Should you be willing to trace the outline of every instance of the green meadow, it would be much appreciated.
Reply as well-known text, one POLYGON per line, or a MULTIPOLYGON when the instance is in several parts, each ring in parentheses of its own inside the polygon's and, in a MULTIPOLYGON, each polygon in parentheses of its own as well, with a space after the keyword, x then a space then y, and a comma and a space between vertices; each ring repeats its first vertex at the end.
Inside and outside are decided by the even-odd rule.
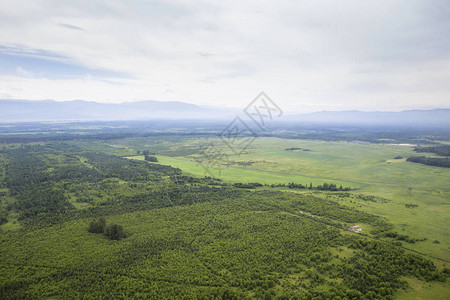
MULTIPOLYGON (((202 165, 200 163, 183 158, 163 156, 157 156, 158 160, 158 163, 180 168, 187 175, 200 177, 213 175, 228 182, 259 182, 265 184, 275 184, 292 182, 307 185, 311 183, 315 186, 326 182, 335 183, 335 184, 353 188, 360 188, 366 185, 353 182, 351 182, 327 178, 294 174, 272 171, 261 170, 239 167, 223 166, 219 168, 215 166, 202 165)), ((131 159, 144 160, 144 156, 140 155, 138 156, 127 156, 131 159)))

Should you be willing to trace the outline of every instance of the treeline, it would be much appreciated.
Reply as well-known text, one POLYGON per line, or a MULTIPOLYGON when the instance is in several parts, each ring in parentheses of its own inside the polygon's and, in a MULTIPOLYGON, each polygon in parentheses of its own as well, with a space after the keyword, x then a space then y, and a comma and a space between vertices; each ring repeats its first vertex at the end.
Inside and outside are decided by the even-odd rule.
POLYGON ((392 238, 397 240, 400 241, 404 241, 408 243, 413 243, 427 240, 427 238, 419 239, 408 236, 409 235, 400 234, 396 232, 393 232, 389 231, 382 234, 386 237, 392 238))
POLYGON ((286 187, 292 189, 306 189, 314 190, 335 191, 349 191, 352 189, 349 187, 344 187, 341 185, 338 187, 336 184, 332 183, 326 183, 326 182, 321 185, 313 186, 311 182, 309 185, 297 184, 298 183, 279 184, 271 184, 270 187, 286 187))
POLYGON ((415 147, 414 150, 415 151, 419 153, 433 153, 437 155, 444 156, 450 156, 450 145, 439 145, 435 146, 431 146, 425 147, 418 146, 420 147, 415 147))
POLYGON ((257 182, 255 183, 233 183, 233 186, 239 188, 243 188, 252 189, 263 186, 263 184, 257 182))
POLYGON ((450 158, 445 158, 429 157, 422 156, 418 157, 411 157, 407 159, 407 161, 415 163, 419 163, 432 166, 443 167, 450 168, 450 158))
POLYGON ((311 150, 306 148, 290 147, 291 148, 286 148, 285 151, 294 151, 298 150, 307 151, 311 151, 311 150))
POLYGON ((326 182, 321 185, 313 186, 311 182, 309 185, 307 185, 299 184, 291 182, 292 183, 282 184, 269 184, 271 185, 256 182, 252 183, 233 183, 233 186, 239 188, 253 189, 259 187, 263 186, 267 186, 272 188, 279 187, 283 187, 291 189, 308 189, 312 190, 335 191, 349 191, 352 189, 349 187, 343 187, 341 184, 339 187, 335 184, 331 183, 326 183, 326 182))

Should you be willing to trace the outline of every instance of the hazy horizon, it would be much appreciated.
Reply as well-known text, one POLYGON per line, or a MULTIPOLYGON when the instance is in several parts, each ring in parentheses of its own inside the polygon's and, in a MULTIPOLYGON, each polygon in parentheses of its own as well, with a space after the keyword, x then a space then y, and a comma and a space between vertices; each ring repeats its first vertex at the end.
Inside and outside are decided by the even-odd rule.
MULTIPOLYGON (((15 101, 38 102, 44 102, 46 101, 59 103, 78 102, 85 102, 99 104, 111 104, 115 105, 126 104, 130 104, 152 102, 179 104, 193 105, 202 108, 221 109, 238 112, 242 110, 242 107, 221 105, 222 104, 214 104, 210 105, 206 104, 200 104, 192 103, 180 100, 169 100, 163 101, 155 99, 134 100, 130 101, 109 102, 81 99, 64 100, 50 99, 0 99, 0 104, 4 101, 15 101)), ((439 107, 420 109, 422 108, 398 109, 394 110, 372 109, 351 109, 353 108, 339 110, 339 109, 328 108, 313 110, 291 110, 283 111, 283 115, 310 114, 324 112, 352 112, 375 113, 391 113, 413 111, 427 111, 446 110, 450 110, 450 106, 446 107, 439 107)))
POLYGON ((80 100, 59 102, 51 100, 37 101, 0 99, 0 123, 17 122, 35 122, 58 121, 64 122, 79 121, 147 121, 170 120, 193 120, 202 121, 211 120, 231 122, 237 117, 252 122, 251 118, 271 120, 275 122, 328 124, 381 125, 425 127, 436 126, 443 128, 450 128, 450 109, 416 110, 406 110, 397 112, 387 111, 364 111, 354 110, 338 111, 324 110, 313 112, 276 111, 275 104, 267 107, 260 105, 258 110, 254 110, 257 105, 249 105, 250 110, 244 109, 215 106, 202 106, 176 101, 157 101, 153 100, 133 102, 113 103, 104 103, 80 100))

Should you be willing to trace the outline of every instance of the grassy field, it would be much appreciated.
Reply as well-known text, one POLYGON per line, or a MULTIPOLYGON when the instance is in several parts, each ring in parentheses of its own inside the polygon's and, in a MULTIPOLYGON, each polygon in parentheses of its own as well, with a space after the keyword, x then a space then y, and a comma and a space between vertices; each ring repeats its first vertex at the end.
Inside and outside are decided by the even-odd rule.
POLYGON ((415 300, 426 299, 441 300, 445 300, 449 299, 450 295, 448 284, 444 283, 433 283, 425 282, 411 278, 405 278, 405 279, 411 287, 405 290, 400 290, 394 294, 394 298, 400 300, 415 300))
MULTIPOLYGON (((407 157, 420 155, 413 151, 413 146, 399 145, 319 141, 270 138, 257 138, 243 154, 235 155, 224 147, 220 150, 228 154, 228 165, 222 167, 220 172, 213 173, 225 181, 234 182, 285 183, 290 182, 315 185, 330 182, 357 189, 351 193, 380 196, 392 200, 387 203, 369 203, 344 201, 346 205, 355 206, 365 211, 385 217, 394 224, 397 232, 419 238, 427 238, 427 240, 413 244, 406 244, 409 248, 450 261, 450 239, 448 234, 450 209, 449 203, 450 195, 450 169, 428 166, 406 162, 407 157), (417 204, 416 208, 407 208, 404 204, 417 204), (303 149, 301 150, 289 151, 284 150, 291 147, 303 149), (402 156, 402 159, 394 159, 395 156, 402 156)), ((157 155, 160 163, 181 168, 186 175, 205 176, 204 168, 195 161, 202 155, 196 154, 185 155, 182 151, 183 147, 191 149, 202 144, 200 139, 191 140, 185 139, 170 144, 170 155, 157 155)), ((139 144, 135 139, 131 144, 138 149, 142 145, 152 150, 151 143, 144 140, 139 144)), ((220 146, 220 141, 205 138, 203 145, 214 141, 220 146)), ((135 159, 143 159, 143 156, 134 156, 135 159)))
MULTIPOLYGON (((259 182, 265 184, 289 183, 290 182, 307 185, 311 183, 315 186, 327 182, 346 187, 359 188, 367 186, 364 184, 346 181, 336 180, 328 178, 285 173, 281 172, 252 169, 248 169, 243 167, 224 167, 219 171, 215 167, 209 166, 203 166, 197 162, 181 158, 162 156, 157 156, 158 160, 158 163, 180 168, 186 175, 199 176, 209 176, 209 172, 205 171, 205 167, 212 168, 212 172, 228 182, 259 182)), ((140 155, 127 157, 131 159, 144 160, 144 156, 140 155)))

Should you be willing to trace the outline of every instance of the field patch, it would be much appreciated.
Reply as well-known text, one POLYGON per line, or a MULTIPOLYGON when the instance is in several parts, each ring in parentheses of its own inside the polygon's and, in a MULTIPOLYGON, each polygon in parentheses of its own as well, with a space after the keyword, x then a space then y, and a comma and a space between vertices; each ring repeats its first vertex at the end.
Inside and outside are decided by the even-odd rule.
MULTIPOLYGON (((219 172, 216 167, 204 165, 203 166, 196 162, 190 161, 186 159, 171 157, 157 155, 158 161, 159 164, 168 165, 182 169, 184 174, 200 177, 209 176, 209 174, 204 168, 211 168, 211 172, 219 178, 227 182, 237 183, 238 182, 259 182, 263 184, 280 184, 293 182, 294 183, 308 185, 311 183, 315 186, 324 184, 324 182, 331 183, 345 187, 350 187, 354 189, 362 188, 367 185, 358 183, 338 180, 328 178, 308 176, 293 174, 287 174, 280 172, 276 172, 260 170, 256 170, 237 167, 222 167, 219 172)), ((131 159, 144 160, 144 156, 128 156, 127 158, 131 159)))

